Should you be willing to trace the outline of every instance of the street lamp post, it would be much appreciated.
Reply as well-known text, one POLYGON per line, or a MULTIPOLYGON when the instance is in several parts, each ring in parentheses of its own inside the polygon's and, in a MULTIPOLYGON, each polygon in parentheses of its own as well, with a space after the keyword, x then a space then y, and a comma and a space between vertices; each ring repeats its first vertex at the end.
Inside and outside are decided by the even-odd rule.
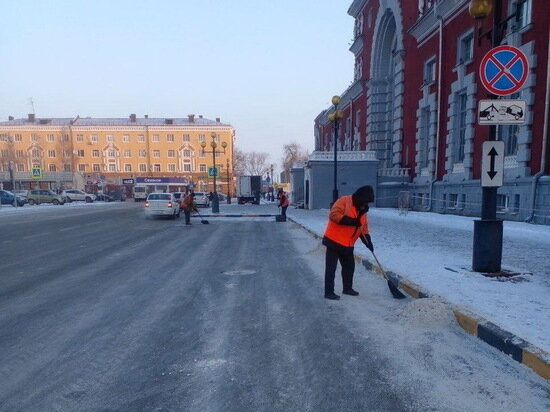
POLYGON ((226 160, 227 179, 227 204, 231 204, 231 193, 230 180, 229 159, 226 160))
POLYGON ((15 155, 15 150, 13 146, 15 143, 15 137, 8 134, 9 154, 9 162, 8 162, 10 178, 12 187, 12 191, 14 194, 14 205, 16 208, 18 207, 17 196, 14 191, 16 190, 15 183, 15 161, 14 163, 15 155))
POLYGON ((206 142, 201 142, 201 145, 203 154, 208 153, 212 153, 213 159, 213 184, 214 186, 212 202, 212 213, 219 213, 219 201, 217 193, 216 180, 217 173, 216 162, 215 157, 216 159, 216 154, 224 153, 225 155, 225 150, 227 146, 227 142, 222 142, 221 146, 222 146, 224 152, 220 152, 216 150, 217 146, 216 138, 217 136, 215 132, 212 132, 211 135, 212 140, 209 145, 212 147, 212 151, 206 151, 204 150, 206 146, 206 142))
POLYGON ((336 202, 339 196, 338 194, 337 177, 337 156, 339 119, 343 118, 343 112, 340 110, 338 110, 338 105, 342 99, 336 95, 332 97, 332 103, 334 106, 334 112, 328 115, 329 120, 334 121, 334 166, 334 180, 331 206, 336 202))
POLYGON ((273 164, 271 164, 270 167, 271 174, 270 177, 271 195, 271 201, 274 201, 274 181, 273 168, 273 164))

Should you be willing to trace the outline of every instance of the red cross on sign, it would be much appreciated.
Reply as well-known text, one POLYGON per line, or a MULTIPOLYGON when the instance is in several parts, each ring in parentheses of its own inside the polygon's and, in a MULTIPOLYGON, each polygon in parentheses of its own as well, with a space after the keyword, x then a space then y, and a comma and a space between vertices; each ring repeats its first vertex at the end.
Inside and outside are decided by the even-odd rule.
POLYGON ((521 89, 527 78, 529 71, 528 61, 526 55, 519 49, 512 46, 505 45, 496 47, 487 52, 482 61, 480 67, 480 78, 483 85, 489 92, 499 96, 506 96, 514 93, 521 89))

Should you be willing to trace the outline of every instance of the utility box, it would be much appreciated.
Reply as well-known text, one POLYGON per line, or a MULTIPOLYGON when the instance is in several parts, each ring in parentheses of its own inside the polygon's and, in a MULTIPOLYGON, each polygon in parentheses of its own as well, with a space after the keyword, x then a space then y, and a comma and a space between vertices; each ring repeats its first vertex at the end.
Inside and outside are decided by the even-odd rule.
POLYGON ((260 203, 261 183, 261 176, 239 176, 237 183, 237 198, 238 204, 242 204, 249 203, 258 204, 260 203))
MULTIPOLYGON (((337 151, 337 184, 338 196, 349 195, 353 194, 359 187, 366 185, 371 185, 376 191, 377 183, 377 174, 378 162, 375 151, 337 151)), ((310 155, 305 172, 305 204, 308 209, 329 209, 333 201, 332 194, 334 187, 334 152, 320 152, 316 151, 310 155)))

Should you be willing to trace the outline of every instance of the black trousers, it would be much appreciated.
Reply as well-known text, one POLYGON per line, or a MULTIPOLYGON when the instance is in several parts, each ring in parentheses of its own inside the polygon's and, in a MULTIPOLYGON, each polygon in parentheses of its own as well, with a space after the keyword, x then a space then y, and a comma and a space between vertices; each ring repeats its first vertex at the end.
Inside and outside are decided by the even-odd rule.
POLYGON ((285 219, 286 217, 286 211, 288 207, 289 206, 282 206, 281 209, 281 214, 285 219))
POLYGON ((188 224, 190 224, 190 219, 191 211, 189 210, 184 210, 185 219, 185 223, 188 224))
POLYGON ((341 274, 342 276, 343 290, 348 290, 353 288, 353 278, 355 266, 354 253, 353 248, 342 248, 340 251, 330 247, 326 247, 325 275, 325 294, 329 294, 334 292, 334 288, 335 274, 338 262, 339 260, 342 268, 341 274))

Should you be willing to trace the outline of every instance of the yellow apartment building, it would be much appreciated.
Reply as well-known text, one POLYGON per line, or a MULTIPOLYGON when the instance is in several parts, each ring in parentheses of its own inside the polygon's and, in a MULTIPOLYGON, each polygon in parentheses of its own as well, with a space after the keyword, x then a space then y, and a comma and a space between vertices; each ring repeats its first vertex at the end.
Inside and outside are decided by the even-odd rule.
POLYGON ((230 124, 222 123, 219 118, 212 120, 193 115, 182 118, 161 118, 137 117, 134 113, 127 118, 92 118, 88 117, 64 118, 37 118, 30 113, 27 118, 17 119, 10 117, 8 121, 0 122, 0 182, 4 189, 22 189, 41 188, 59 190, 71 188, 95 190, 103 184, 125 184, 129 186, 142 182, 152 181, 170 184, 170 190, 182 190, 185 186, 192 185, 196 191, 213 191, 213 172, 214 154, 217 171, 216 184, 218 192, 228 193, 228 181, 230 193, 233 193, 233 158, 235 139, 235 130, 230 124), (217 146, 213 150, 212 141, 217 146))

